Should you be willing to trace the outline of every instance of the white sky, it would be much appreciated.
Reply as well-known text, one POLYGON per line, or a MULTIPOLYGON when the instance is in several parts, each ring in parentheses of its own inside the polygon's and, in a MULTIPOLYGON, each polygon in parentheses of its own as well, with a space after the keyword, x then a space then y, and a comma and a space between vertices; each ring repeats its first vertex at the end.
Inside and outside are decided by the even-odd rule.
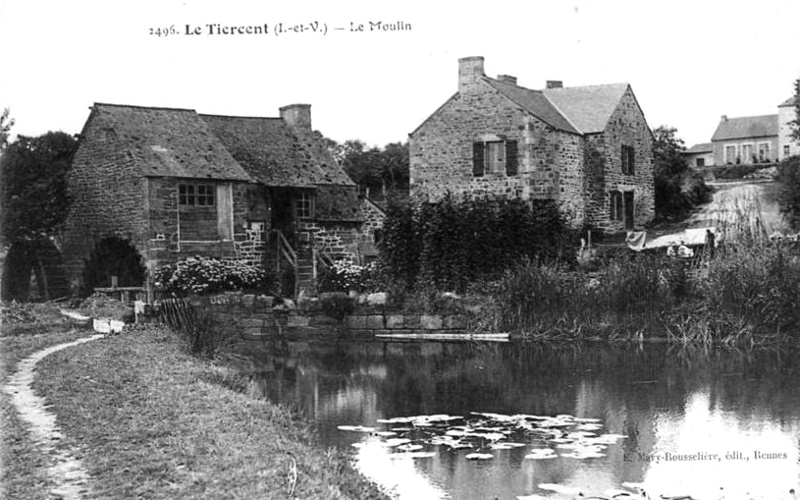
POLYGON ((793 82, 800 76, 800 0, 722 1, 684 0, 532 0, 521 2, 503 0, 475 3, 407 0, 384 3, 361 1, 174 1, 0 0, 0 107, 10 107, 17 134, 36 135, 52 130, 79 133, 93 102, 191 108, 203 113, 277 117, 279 106, 299 102, 312 104, 312 126, 337 141, 359 138, 374 146, 403 140, 457 89, 457 58, 483 55, 488 76, 516 75, 520 85, 539 89, 547 79, 562 79, 566 86, 629 81, 651 126, 674 125, 687 145, 710 140, 721 115, 740 116, 777 113, 777 105, 791 95, 793 82), (173 25, 183 34, 186 24, 270 25, 267 36, 151 36, 148 29, 173 25), (333 27, 371 21, 410 23, 410 32, 334 32, 333 27), (275 23, 307 25, 314 21, 328 25, 328 34, 272 34, 275 23))

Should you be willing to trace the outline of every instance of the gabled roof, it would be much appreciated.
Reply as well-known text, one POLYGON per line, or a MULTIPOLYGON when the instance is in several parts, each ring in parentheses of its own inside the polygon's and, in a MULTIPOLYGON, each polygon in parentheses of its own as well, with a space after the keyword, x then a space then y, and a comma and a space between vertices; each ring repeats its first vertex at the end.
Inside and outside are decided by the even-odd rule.
POLYGON ((200 115, 220 141, 249 174, 264 185, 274 187, 310 187, 323 184, 346 185, 355 185, 325 149, 320 138, 315 133, 298 131, 279 118, 238 117, 211 115, 200 115))
POLYGON ((154 176, 224 180, 254 181, 237 162, 194 110, 146 107, 100 103, 95 103, 82 135, 86 137, 90 129, 105 139, 114 141, 116 149, 121 149, 132 157, 144 176, 154 176))
POLYGON ((719 124, 712 138, 712 142, 725 140, 738 139, 769 137, 778 135, 778 115, 764 115, 760 116, 756 116, 729 118, 723 119, 719 124))
POLYGON ((797 96, 793 96, 788 99, 780 104, 778 107, 786 107, 795 106, 797 103, 798 98, 797 96))
POLYGON ((501 93, 530 113, 556 129, 577 134, 581 133, 570 122, 566 117, 562 115, 559 111, 545 96, 542 91, 532 90, 509 82, 492 79, 484 76, 484 80, 501 93))
POLYGON ((626 91, 630 85, 626 83, 597 85, 546 89, 542 90, 543 95, 571 122, 580 133, 587 134, 603 132, 611 116, 616 109, 626 91))
POLYGON ((684 153, 687 154, 692 154, 709 153, 713 151, 712 143, 699 143, 687 149, 684 153))

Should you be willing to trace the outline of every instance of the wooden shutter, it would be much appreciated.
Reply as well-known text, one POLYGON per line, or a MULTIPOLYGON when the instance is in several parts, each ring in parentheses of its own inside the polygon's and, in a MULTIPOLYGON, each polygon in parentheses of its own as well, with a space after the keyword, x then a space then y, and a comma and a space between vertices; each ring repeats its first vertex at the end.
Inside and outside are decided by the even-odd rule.
POLYGON ((507 176, 513 176, 517 175, 518 169, 518 155, 517 140, 510 140, 506 142, 506 172, 507 176))
POLYGON ((484 176, 484 166, 485 148, 484 143, 480 142, 473 142, 473 176, 484 176))
POLYGON ((233 240, 233 212, 232 187, 231 183, 219 183, 216 187, 216 195, 217 227, 220 240, 233 240))

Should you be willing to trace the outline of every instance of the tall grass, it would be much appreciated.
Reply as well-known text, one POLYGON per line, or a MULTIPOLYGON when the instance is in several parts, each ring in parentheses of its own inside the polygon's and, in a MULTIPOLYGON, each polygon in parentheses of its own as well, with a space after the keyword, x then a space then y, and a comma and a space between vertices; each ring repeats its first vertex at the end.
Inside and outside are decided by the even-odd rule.
POLYGON ((771 240, 756 202, 736 202, 731 205, 717 225, 722 243, 713 256, 706 255, 699 266, 692 266, 680 259, 671 259, 662 254, 636 254, 622 252, 593 271, 571 271, 551 265, 525 262, 508 271, 492 288, 493 292, 488 300, 482 328, 511 332, 534 338, 577 338, 598 337, 610 340, 660 338, 680 343, 719 343, 733 345, 800 342, 800 242, 771 240))
POLYGON ((162 300, 159 307, 159 316, 171 329, 179 333, 185 339, 188 349, 192 354, 209 359, 214 359, 236 344, 238 340, 238 336, 234 330, 226 325, 207 310, 192 306, 187 299, 179 298, 162 300))
POLYGON ((612 340, 641 338, 655 331, 663 332, 663 318, 687 293, 687 280, 684 268, 680 263, 651 255, 634 255, 612 260, 596 272, 570 271, 554 266, 525 263, 510 271, 500 281, 490 307, 488 327, 502 331, 509 331, 535 337, 581 338, 586 337, 599 337, 612 340))

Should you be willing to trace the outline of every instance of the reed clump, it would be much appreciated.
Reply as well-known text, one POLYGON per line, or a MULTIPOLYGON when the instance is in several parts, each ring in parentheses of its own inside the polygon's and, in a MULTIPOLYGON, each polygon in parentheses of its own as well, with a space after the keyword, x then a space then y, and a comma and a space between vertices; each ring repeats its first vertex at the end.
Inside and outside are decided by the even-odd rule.
POLYGON ((486 299, 485 316, 480 327, 497 331, 506 331, 532 338, 599 338, 613 340, 665 339, 680 343, 745 345, 800 342, 800 242, 784 239, 771 239, 756 204, 733 203, 718 223, 721 245, 713 251, 707 249, 699 264, 656 254, 619 253, 590 272, 544 263, 524 262, 507 271, 492 287, 493 295, 486 299))

